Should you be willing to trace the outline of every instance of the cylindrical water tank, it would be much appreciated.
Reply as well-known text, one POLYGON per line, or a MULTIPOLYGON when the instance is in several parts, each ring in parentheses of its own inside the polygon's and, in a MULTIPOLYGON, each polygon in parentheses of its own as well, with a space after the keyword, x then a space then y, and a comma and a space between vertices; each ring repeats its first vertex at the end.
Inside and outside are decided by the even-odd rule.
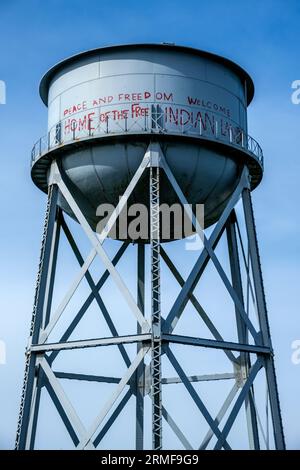
MULTIPOLYGON (((140 44, 107 47, 85 52, 70 58, 53 67, 42 79, 40 89, 42 99, 49 109, 47 136, 37 142, 32 153, 32 177, 37 186, 46 191, 50 165, 53 158, 58 160, 73 189, 73 193, 84 209, 86 217, 94 230, 98 221, 96 210, 99 205, 105 203, 116 205, 139 165, 150 142, 159 142, 171 170, 190 204, 204 203, 205 227, 216 222, 237 184, 243 167, 247 165, 250 173, 252 190, 258 185, 262 177, 263 159, 261 148, 247 133, 247 106, 253 98, 254 88, 252 80, 242 68, 229 60, 210 53, 186 47, 164 44, 140 44)), ((137 187, 129 201, 149 204, 148 180, 144 178, 137 187)), ((161 203, 172 204, 178 200, 162 175, 161 186, 161 203)), ((63 209, 72 216, 71 210, 61 196, 60 203, 63 209)))

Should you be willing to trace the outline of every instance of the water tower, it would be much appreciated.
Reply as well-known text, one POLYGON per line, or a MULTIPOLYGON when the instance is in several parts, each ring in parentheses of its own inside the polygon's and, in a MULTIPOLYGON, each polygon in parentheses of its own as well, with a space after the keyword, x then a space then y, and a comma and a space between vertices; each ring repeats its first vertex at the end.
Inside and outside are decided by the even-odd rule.
MULTIPOLYGON (((139 44, 107 47, 85 52, 69 58, 55 66, 43 77, 40 87, 41 98, 49 110, 48 133, 35 144, 32 152, 31 173, 34 182, 48 197, 24 378, 15 449, 34 449, 39 428, 41 398, 45 393, 54 405, 76 449, 99 449, 104 438, 117 423, 128 403, 134 402, 133 420, 125 431, 132 436, 135 449, 144 449, 146 434, 151 435, 153 449, 164 449, 165 428, 175 434, 179 448, 222 449, 235 448, 230 436, 243 414, 245 425, 238 433, 247 435, 247 444, 251 449, 268 448, 284 449, 285 445, 251 196, 263 176, 263 154, 259 145, 247 132, 247 107, 253 98, 254 88, 251 78, 240 66, 225 58, 203 51, 171 44, 139 44), (74 369, 61 371, 56 368, 56 359, 67 350, 69 356, 94 348, 111 351, 114 346, 125 367, 124 375, 102 374, 98 363, 96 373, 74 369), (196 293, 209 264, 213 266, 233 306, 234 315, 230 320, 223 303, 219 303, 218 321, 235 331, 235 340, 227 339, 196 293), (111 385, 111 390, 101 407, 92 406, 94 417, 90 425, 84 423, 63 384, 85 382, 111 385), (56 273, 61 261, 58 252, 62 232, 71 247, 79 265, 72 282, 66 282, 66 293, 54 309, 52 303, 56 273), (96 330, 91 338, 73 336, 93 301, 111 333, 107 336, 96 330), (187 276, 175 263, 185 259, 184 242, 173 241, 195 233, 199 236, 204 244, 187 276), (54 341, 51 336, 84 279, 91 291, 71 314, 59 339, 54 341), (189 334, 179 334, 177 323, 183 320, 188 306, 194 310, 207 330, 207 335, 193 327, 189 334), (182 208, 181 220, 190 222, 190 229, 178 236, 178 218, 168 217, 168 234, 160 207, 164 206, 182 208), (172 305, 167 310, 161 301, 169 288, 161 275, 162 265, 169 270, 178 286, 172 305), (126 313, 134 319, 135 329, 129 334, 118 334, 113 314, 124 315, 119 302, 126 304, 126 313), (147 228, 135 225, 135 232, 124 231, 123 214, 127 216, 125 230, 136 214, 125 211, 134 205, 142 205, 148 213, 143 222, 147 228), (135 266, 136 292, 128 287, 128 278, 118 270, 118 264, 131 249, 127 268, 135 266), (90 244, 88 257, 83 256, 73 234, 70 223, 82 230, 90 244), (215 372, 216 361, 202 360, 208 350, 224 356, 230 367, 228 371, 215 372), (211 385, 231 382, 229 394, 222 388, 203 397, 199 388, 206 381, 211 385), (188 416, 183 426, 169 409, 168 391, 174 390, 172 409, 188 416), (91 264, 97 261, 103 264, 104 271, 97 281, 91 273, 91 264), (228 257, 227 265, 220 261, 218 246, 224 239, 228 257), (108 300, 101 291, 110 278, 115 289, 108 300), (263 401, 272 432, 265 426, 259 410, 263 401), (105 247, 108 238, 119 248, 112 258, 105 247), (186 392, 187 400, 176 403, 176 386, 186 392), (182 251, 177 247, 172 260, 167 247, 181 242, 182 251), (202 428, 189 424, 195 415, 206 425, 202 428), (105 306, 116 297, 115 313, 105 306), (210 369, 208 374, 199 373, 203 361, 210 369), (204 217, 197 217, 197 206, 204 206, 204 217), (180 350, 188 351, 188 361, 180 359, 180 350), (213 404, 218 397, 222 405, 215 412, 213 404), (150 417, 147 422, 145 411, 150 402, 150 417), (193 375, 186 368, 187 363, 193 367, 193 375), (175 375, 169 375, 170 365, 175 375)), ((204 294, 214 298, 214 287, 204 294)), ((110 351, 104 362, 110 365, 110 351)))

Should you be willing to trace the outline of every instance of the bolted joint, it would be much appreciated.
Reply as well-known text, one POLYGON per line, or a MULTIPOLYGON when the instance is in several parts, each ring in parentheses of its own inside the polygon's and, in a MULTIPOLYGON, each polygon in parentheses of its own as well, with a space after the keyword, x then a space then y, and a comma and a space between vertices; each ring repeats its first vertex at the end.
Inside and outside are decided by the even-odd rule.
POLYGON ((54 161, 51 165, 50 169, 49 180, 48 182, 49 186, 55 184, 59 184, 61 181, 62 180, 61 175, 57 166, 57 163, 54 161))
MULTIPOLYGON (((248 375, 247 371, 247 367, 241 363, 235 363, 234 366, 234 370, 236 381, 237 386, 241 389, 244 385, 247 379, 248 375)), ((241 361, 241 358, 238 359, 241 361)))
POLYGON ((37 377, 38 377, 39 372, 40 368, 40 364, 37 364, 35 367, 34 372, 34 376, 37 377))
POLYGON ((155 167, 157 168, 161 166, 161 163, 162 151, 159 143, 155 142, 152 142, 149 146, 148 150, 146 154, 147 156, 148 154, 150 158, 149 163, 150 168, 151 167, 155 167))
POLYGON ((160 341, 161 339, 161 328, 159 324, 153 323, 152 326, 152 332, 153 340, 156 341, 160 341))

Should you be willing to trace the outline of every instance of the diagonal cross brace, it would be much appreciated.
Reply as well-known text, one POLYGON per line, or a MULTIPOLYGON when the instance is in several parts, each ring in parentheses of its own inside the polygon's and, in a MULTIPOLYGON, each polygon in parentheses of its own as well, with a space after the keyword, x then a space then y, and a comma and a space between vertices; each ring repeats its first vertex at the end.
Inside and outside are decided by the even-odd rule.
POLYGON ((97 254, 96 250, 93 248, 83 264, 80 270, 75 277, 67 293, 59 305, 57 309, 54 313, 45 329, 41 331, 40 336, 40 342, 45 343, 67 306, 75 293, 80 283, 85 276, 88 269, 95 258, 97 254))
POLYGON ((177 425, 164 406, 162 406, 162 415, 165 420, 173 431, 182 444, 186 450, 193 450, 192 446, 186 437, 183 433, 178 425, 177 425))
MULTIPOLYGON (((165 349, 168 358, 181 379, 185 387, 189 393, 194 402, 216 436, 220 439, 223 435, 215 421, 210 414, 207 409, 205 405, 194 388, 177 360, 174 355, 171 351, 169 347, 165 349)), ((230 448, 229 444, 226 441, 226 437, 222 441, 222 448, 229 450, 230 448)))
MULTIPOLYGON (((86 279, 90 287, 95 299, 104 318, 113 336, 119 336, 117 331, 106 307, 100 295, 96 285, 88 270, 85 274, 86 279)), ((84 263, 84 260, 74 239, 62 215, 61 225, 78 262, 81 267, 84 263)), ((128 368, 131 361, 123 345, 121 344, 117 346, 128 368)))
MULTIPOLYGON (((192 293, 200 278, 210 258, 208 252, 203 249, 183 286, 177 298, 166 319, 165 325, 171 334, 177 324, 188 301, 188 295, 192 293)), ((232 196, 215 227, 210 237, 209 242, 213 250, 215 248, 225 228, 225 224, 228 216, 240 197, 242 187, 241 182, 234 192, 232 196)))
MULTIPOLYGON (((78 205, 68 187, 68 183, 60 172, 56 162, 54 162, 54 175, 55 181, 58 185, 60 190, 80 224, 90 241, 106 268, 109 272, 117 287, 124 298, 127 304, 141 326, 143 332, 147 332, 151 330, 149 324, 138 307, 132 295, 125 284, 122 278, 116 269, 103 248, 102 244, 105 238, 102 232, 106 232, 106 237, 108 233, 105 227, 100 235, 100 239, 99 241, 78 205)), ((134 177, 130 184, 130 190, 132 191, 147 165, 148 159, 147 157, 146 161, 143 160, 134 177), (135 185, 131 184, 135 180, 135 185)), ((119 211, 122 206, 121 201, 111 216, 108 222, 108 225, 112 217, 116 219, 116 211, 119 211)), ((126 197, 129 197, 128 192, 126 197)))
MULTIPOLYGON (((216 425, 219 425, 230 406, 238 391, 238 387, 236 383, 234 383, 234 384, 228 395, 225 400, 216 417, 215 420, 216 425)), ((210 441, 214 435, 213 429, 209 429, 202 442, 199 448, 199 450, 205 450, 210 441)))
MULTIPOLYGON (((196 298, 193 293, 189 293, 188 296, 190 301, 202 319, 203 321, 214 337, 216 339, 220 341, 224 341, 224 339, 206 313, 201 305, 196 298)), ((166 264, 182 288, 184 286, 185 282, 167 254, 163 247, 161 247, 161 255, 166 264)), ((238 362, 238 360, 233 353, 229 350, 224 350, 224 352, 230 361, 234 362, 238 362)))
POLYGON ((239 411, 248 395, 254 380, 257 374, 262 366, 262 359, 258 357, 256 361, 251 368, 247 379, 242 389, 241 390, 229 416, 223 429, 222 433, 219 437, 214 449, 219 451, 223 447, 226 439, 234 423, 236 417, 239 411))
MULTIPOLYGON (((79 441, 86 437, 86 430, 75 410, 65 393, 58 380, 45 358, 43 358, 40 365, 47 378, 50 385, 65 413, 73 429, 76 434, 79 441)), ((95 448, 90 442, 89 448, 95 448)))
MULTIPOLYGON (((170 182, 184 208, 185 211, 195 228, 197 232, 203 240, 204 246, 203 252, 206 254, 205 261, 210 258, 213 262, 224 284, 232 298, 242 318, 256 342, 258 341, 258 335, 252 323, 248 317, 240 300, 227 277, 225 272, 215 254, 214 249, 214 232, 208 241, 199 223, 175 178, 162 153, 161 159, 161 163, 170 182)), ((231 212, 227 209, 232 206, 232 201, 236 203, 241 194, 243 188, 248 184, 246 179, 247 171, 244 169, 238 186, 233 194, 222 215, 228 214, 224 222, 225 223, 231 212)), ((171 317, 165 321, 169 325, 172 318, 177 315, 173 311, 176 301, 169 315, 171 317)), ((185 285, 177 299, 185 293, 185 285)), ((183 309, 186 304, 188 299, 184 298, 183 309)), ((190 291, 188 291, 186 295, 193 290, 198 280, 196 282, 190 291)), ((190 276, 186 282, 187 285, 190 276)), ((217 229, 218 225, 217 223, 216 230, 217 229)), ((194 268, 191 273, 192 275, 194 268)))
POLYGON ((141 349, 133 361, 123 377, 117 386, 115 390, 98 415, 89 429, 86 435, 80 442, 77 448, 80 449, 86 449, 92 441, 94 435, 105 418, 123 391, 126 385, 136 370, 136 369, 145 356, 149 350, 149 346, 141 349))
MULTIPOLYGON (((67 328, 64 334, 60 338, 59 342, 66 342, 69 338, 82 318, 94 299, 94 294, 95 293, 91 292, 76 315, 67 328)), ((113 265, 116 265, 124 253, 128 245, 127 242, 124 242, 114 257, 112 261, 113 265)), ((100 279, 96 285, 97 293, 101 289, 108 278, 110 273, 106 270, 103 274, 100 279)), ((107 322, 113 336, 118 336, 117 332, 114 327, 109 317, 108 316, 107 322)), ((56 357, 59 351, 53 351, 49 357, 49 363, 52 364, 56 357)))

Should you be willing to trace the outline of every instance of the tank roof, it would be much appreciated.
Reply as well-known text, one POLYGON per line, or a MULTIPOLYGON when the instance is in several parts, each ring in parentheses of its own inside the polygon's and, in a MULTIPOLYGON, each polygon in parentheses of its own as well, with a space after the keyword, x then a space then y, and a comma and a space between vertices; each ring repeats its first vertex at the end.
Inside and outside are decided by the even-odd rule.
POLYGON ((140 43, 138 44, 126 44, 101 47, 79 53, 64 60, 53 66, 42 78, 39 89, 41 98, 46 106, 48 103, 48 92, 51 81, 58 72, 66 66, 73 64, 79 59, 86 57, 95 55, 101 52, 109 52, 117 50, 123 51, 121 50, 148 49, 157 49, 174 51, 197 55, 198 56, 211 59, 226 66, 235 72, 243 80, 245 80, 247 89, 247 105, 251 104, 254 94, 254 84, 249 74, 240 66, 229 59, 213 53, 187 46, 182 46, 169 43, 140 43))

